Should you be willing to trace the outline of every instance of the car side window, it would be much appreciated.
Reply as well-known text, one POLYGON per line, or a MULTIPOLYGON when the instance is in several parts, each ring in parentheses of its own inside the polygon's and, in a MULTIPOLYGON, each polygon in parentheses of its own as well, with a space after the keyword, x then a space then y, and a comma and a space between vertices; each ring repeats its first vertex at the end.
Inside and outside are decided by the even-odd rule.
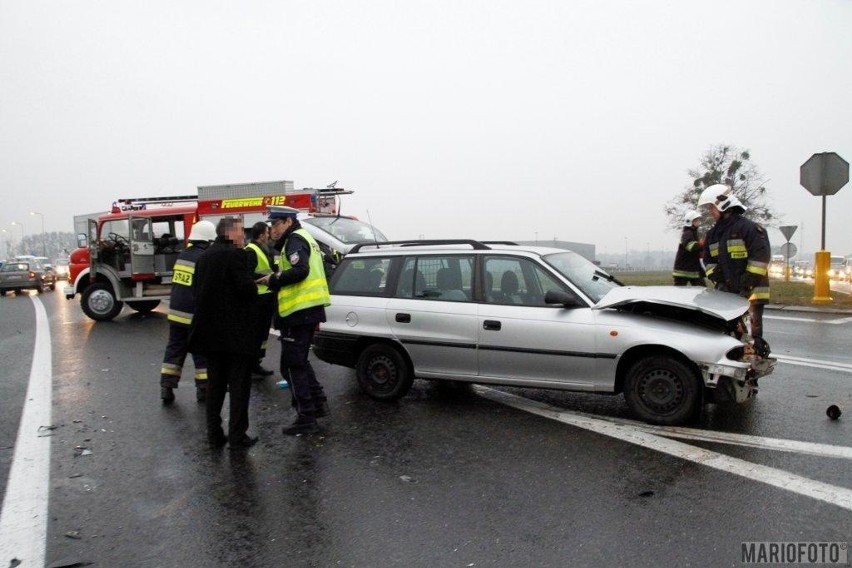
POLYGON ((336 271, 332 283, 332 293, 344 295, 384 296, 387 284, 387 277, 389 273, 391 262, 390 258, 369 258, 365 259, 354 259, 341 265, 336 271))
POLYGON ((397 296, 403 298, 418 298, 426 300, 435 300, 460 302, 469 301, 472 296, 472 278, 474 262, 473 255, 449 255, 445 256, 429 255, 407 257, 402 269, 397 291, 397 296))
POLYGON ((484 264, 484 293, 486 303, 509 305, 540 306, 551 306, 544 302, 544 296, 548 290, 555 290, 572 292, 540 266, 526 258, 502 257, 485 257, 484 264))

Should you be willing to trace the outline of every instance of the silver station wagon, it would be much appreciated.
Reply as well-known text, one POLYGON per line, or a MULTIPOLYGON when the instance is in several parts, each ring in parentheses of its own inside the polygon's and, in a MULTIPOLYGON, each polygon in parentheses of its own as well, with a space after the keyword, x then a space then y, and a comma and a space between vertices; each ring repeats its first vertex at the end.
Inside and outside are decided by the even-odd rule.
POLYGON ((326 362, 354 368, 361 388, 375 400, 394 400, 406 395, 415 378, 624 395, 628 406, 638 419, 657 424, 681 424, 698 418, 704 403, 745 402, 757 394, 758 378, 772 372, 775 359, 756 356, 742 322, 749 303, 739 296, 700 287, 624 286, 596 265, 568 250, 503 243, 454 240, 393 242, 357 245, 342 261, 329 282, 333 301, 314 339, 314 354, 326 362))

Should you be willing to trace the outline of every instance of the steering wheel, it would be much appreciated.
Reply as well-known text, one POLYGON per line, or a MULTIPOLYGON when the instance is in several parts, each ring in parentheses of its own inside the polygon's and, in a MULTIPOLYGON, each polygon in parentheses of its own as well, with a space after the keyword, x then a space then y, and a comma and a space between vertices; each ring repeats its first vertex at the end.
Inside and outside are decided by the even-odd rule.
POLYGON ((107 234, 108 238, 116 243, 116 245, 129 246, 129 242, 127 238, 114 232, 111 232, 107 234))

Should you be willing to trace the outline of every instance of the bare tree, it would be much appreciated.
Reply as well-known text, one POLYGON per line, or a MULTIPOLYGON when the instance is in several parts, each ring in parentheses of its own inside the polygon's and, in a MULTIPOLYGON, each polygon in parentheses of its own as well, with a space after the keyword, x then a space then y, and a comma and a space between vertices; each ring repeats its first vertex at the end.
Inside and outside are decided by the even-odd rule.
MULTIPOLYGON (((751 162, 750 152, 730 145, 721 144, 712 147, 701 157, 698 168, 687 170, 692 181, 679 195, 667 203, 664 209, 670 226, 675 229, 682 227, 685 213, 695 208, 700 194, 708 186, 721 183, 731 186, 736 196, 747 209, 745 216, 765 226, 775 225, 777 216, 766 202, 767 197, 766 180, 755 164, 751 162)), ((705 218, 704 223, 710 222, 705 218)))

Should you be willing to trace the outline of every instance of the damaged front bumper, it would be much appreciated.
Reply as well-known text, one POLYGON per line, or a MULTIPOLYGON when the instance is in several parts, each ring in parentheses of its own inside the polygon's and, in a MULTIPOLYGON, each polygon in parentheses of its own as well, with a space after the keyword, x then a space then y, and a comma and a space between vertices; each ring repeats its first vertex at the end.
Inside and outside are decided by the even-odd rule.
POLYGON ((777 360, 772 357, 762 357, 747 346, 741 360, 722 363, 703 364, 699 365, 707 392, 707 402, 721 403, 726 402, 742 403, 754 397, 758 391, 758 379, 772 373, 777 360))

